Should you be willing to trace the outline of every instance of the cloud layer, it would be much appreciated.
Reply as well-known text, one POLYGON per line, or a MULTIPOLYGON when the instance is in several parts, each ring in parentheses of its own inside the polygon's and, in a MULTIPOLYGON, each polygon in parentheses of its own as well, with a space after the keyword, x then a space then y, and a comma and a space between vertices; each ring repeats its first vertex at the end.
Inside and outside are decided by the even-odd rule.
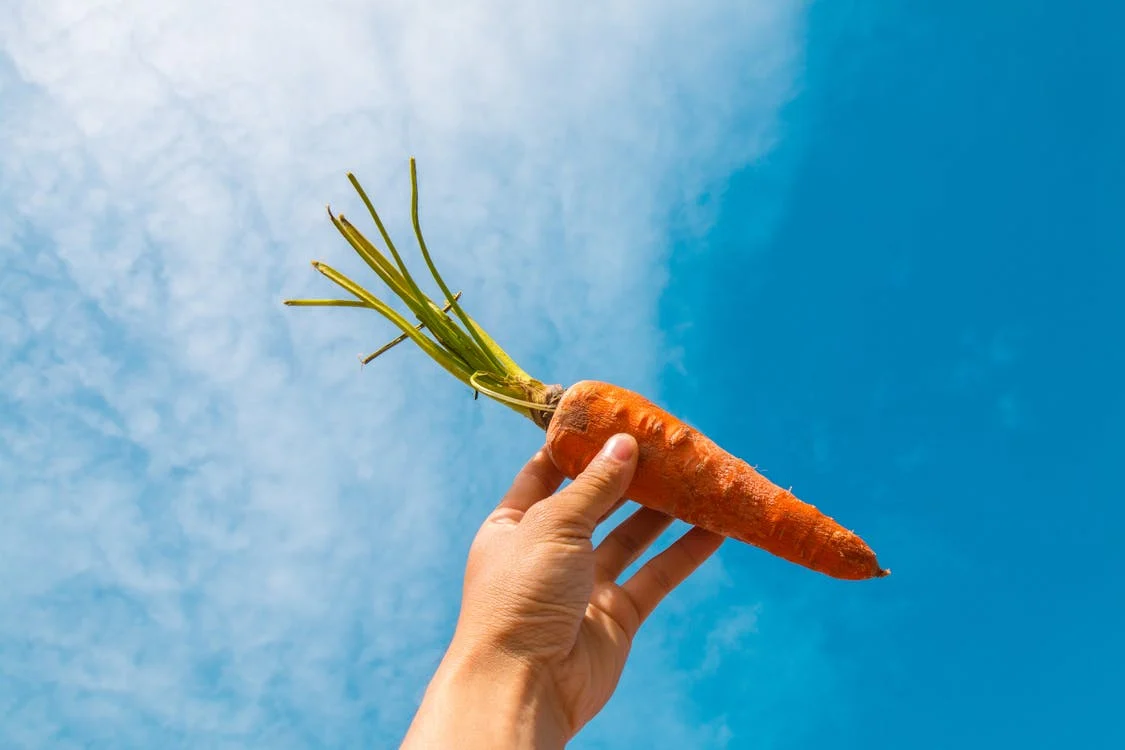
MULTIPOLYGON (((8 746, 297 746, 395 743, 449 632, 464 551, 478 522, 540 436, 501 407, 478 401, 406 345, 362 372, 352 358, 394 335, 382 321, 364 311, 283 309, 282 297, 332 294, 306 262, 314 256, 367 279, 323 215, 324 202, 361 218, 343 172, 356 171, 403 248, 409 248, 407 157, 419 158, 423 225, 438 262, 476 316, 534 374, 557 383, 598 376, 657 393, 663 355, 655 311, 665 272, 667 218, 770 146, 777 112, 795 84, 802 7, 792 3, 610 3, 585 11, 547 3, 364 3, 339 1, 316 5, 264 3, 18 2, 0 21, 0 544, 0 734, 8 746)), ((643 730, 653 737, 720 740, 721 730, 690 725, 685 695, 643 730)), ((749 609, 711 637, 717 645, 753 624, 749 609)), ((659 652, 637 668, 664 674, 659 652)))

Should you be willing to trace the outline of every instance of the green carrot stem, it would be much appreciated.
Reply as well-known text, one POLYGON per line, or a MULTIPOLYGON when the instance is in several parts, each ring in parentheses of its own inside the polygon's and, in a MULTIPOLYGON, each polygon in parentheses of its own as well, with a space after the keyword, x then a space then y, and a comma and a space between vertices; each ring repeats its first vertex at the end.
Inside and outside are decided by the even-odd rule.
POLYGON ((314 261, 313 265, 321 273, 360 299, 364 301, 397 326, 427 353, 430 357, 465 384, 470 386, 470 378, 475 370, 467 365, 459 355, 444 348, 414 328, 403 316, 347 277, 324 263, 314 261))
POLYGON ((470 342, 468 336, 454 326, 452 321, 438 308, 436 304, 415 285, 411 287, 409 283, 402 275, 370 241, 341 214, 338 218, 329 211, 329 215, 337 229, 353 248, 398 297, 409 307, 416 316, 430 327, 440 339, 458 339, 458 345, 454 347, 474 368, 486 365, 487 361, 470 342))
MULTIPOLYGON (((427 298, 414 279, 385 228, 372 202, 354 174, 348 172, 348 178, 372 217, 408 288, 411 296, 420 303, 427 298)), ((460 333, 445 315, 437 316, 429 308, 419 315, 440 339, 443 332, 447 337, 454 338, 460 333)), ((468 361, 475 361, 483 364, 488 361, 479 362, 484 355, 474 351, 471 346, 459 350, 468 361)), ((451 295, 446 292, 446 299, 451 295)))
MULTIPOLYGON (((371 354, 361 358, 362 364, 366 365, 383 354, 409 338, 406 334, 401 334, 371 354)), ((420 331, 425 327, 425 323, 418 323, 414 328, 420 331)), ((447 303, 441 311, 444 313, 450 308, 450 303, 447 303)), ((455 299, 461 296, 461 292, 457 292, 454 296, 455 299)))
MULTIPOLYGON (((447 299, 452 298, 448 287, 437 270, 430 255, 421 230, 418 207, 419 199, 416 164, 413 156, 410 160, 411 194, 411 217, 415 233, 421 252, 432 275, 447 299)), ((468 317, 457 302, 453 299, 453 310, 461 320, 483 352, 487 354, 491 365, 499 372, 503 372, 505 368, 493 349, 495 342, 490 346, 480 334, 477 328, 468 317)))
POLYGON ((361 300, 316 299, 288 299, 283 302, 288 306, 308 306, 355 307, 371 309, 371 305, 361 300))
POLYGON ((477 348, 466 333, 459 329, 452 319, 417 287, 410 288, 399 272, 373 244, 356 228, 341 215, 337 223, 338 228, 357 252, 365 258, 376 272, 421 321, 433 331, 436 337, 462 356, 471 365, 478 368, 490 366, 488 360, 477 348))
POLYGON ((389 259, 342 215, 338 217, 328 212, 334 226, 371 269, 421 322, 414 326, 400 313, 348 277, 323 263, 313 262, 317 270, 354 296, 355 300, 320 299, 286 300, 286 305, 303 306, 365 307, 376 310, 402 331, 402 335, 370 356, 369 360, 409 337, 432 359, 466 385, 513 409, 543 426, 544 414, 553 408, 546 403, 562 391, 560 386, 548 386, 527 374, 462 308, 458 301, 460 292, 454 295, 436 268, 422 234, 419 217, 416 161, 411 157, 411 214, 414 231, 427 267, 448 301, 444 308, 440 307, 420 289, 394 245, 371 201, 353 174, 347 175, 373 219, 394 261, 389 259), (451 307, 457 318, 446 314, 451 307))

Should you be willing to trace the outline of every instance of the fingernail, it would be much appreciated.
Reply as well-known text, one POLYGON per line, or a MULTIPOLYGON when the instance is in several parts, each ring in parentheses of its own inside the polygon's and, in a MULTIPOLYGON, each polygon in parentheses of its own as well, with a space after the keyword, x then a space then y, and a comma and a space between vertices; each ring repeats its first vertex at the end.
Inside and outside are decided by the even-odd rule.
POLYGON ((634 441, 627 435, 619 434, 613 436, 608 440, 603 448, 603 454, 608 457, 620 462, 626 462, 632 457, 634 449, 634 441))

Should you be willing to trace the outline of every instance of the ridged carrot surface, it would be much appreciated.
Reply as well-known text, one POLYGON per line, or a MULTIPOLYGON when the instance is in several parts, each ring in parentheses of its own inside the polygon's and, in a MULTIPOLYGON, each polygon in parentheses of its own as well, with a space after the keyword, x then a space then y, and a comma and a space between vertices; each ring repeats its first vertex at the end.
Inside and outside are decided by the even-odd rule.
POLYGON ((634 435, 639 445, 638 467, 626 497, 689 523, 759 547, 782 558, 836 578, 858 580, 886 575, 869 546, 858 536, 815 508, 764 477, 746 462, 728 453, 708 437, 634 392, 605 382, 583 381, 566 388, 546 431, 548 450, 557 467, 573 479, 590 463, 606 440, 620 431, 634 435))

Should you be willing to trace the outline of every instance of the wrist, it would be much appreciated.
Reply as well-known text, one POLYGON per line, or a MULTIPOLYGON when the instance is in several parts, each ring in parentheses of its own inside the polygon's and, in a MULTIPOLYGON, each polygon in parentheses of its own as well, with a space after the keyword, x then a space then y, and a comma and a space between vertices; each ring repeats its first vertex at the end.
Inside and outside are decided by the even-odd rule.
POLYGON ((553 688, 545 677, 543 671, 524 661, 508 655, 497 649, 461 648, 455 639, 429 685, 402 747, 412 750, 431 747, 486 748, 497 750, 504 748, 563 748, 569 739, 566 720, 553 688))

